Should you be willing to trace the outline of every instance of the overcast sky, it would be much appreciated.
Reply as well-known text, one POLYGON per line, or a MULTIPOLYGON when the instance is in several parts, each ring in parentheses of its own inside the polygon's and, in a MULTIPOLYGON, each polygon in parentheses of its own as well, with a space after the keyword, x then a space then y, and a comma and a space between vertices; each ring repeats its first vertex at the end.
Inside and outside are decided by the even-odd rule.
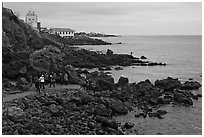
POLYGON ((56 2, 52 3, 46 2, 32 2, 24 3, 4 2, 3 5, 8 8, 20 13, 20 18, 25 19, 26 13, 30 10, 36 12, 38 16, 38 21, 40 21, 43 27, 66 27, 71 28, 77 31, 93 32, 97 32, 110 34, 131 35, 194 35, 194 34, 198 35, 202 34, 202 3, 176 3, 178 2, 171 3, 145 2, 147 3, 133 2, 129 2, 125 3, 120 2, 92 3, 88 2, 84 3, 80 2, 75 3, 67 2, 56 2))

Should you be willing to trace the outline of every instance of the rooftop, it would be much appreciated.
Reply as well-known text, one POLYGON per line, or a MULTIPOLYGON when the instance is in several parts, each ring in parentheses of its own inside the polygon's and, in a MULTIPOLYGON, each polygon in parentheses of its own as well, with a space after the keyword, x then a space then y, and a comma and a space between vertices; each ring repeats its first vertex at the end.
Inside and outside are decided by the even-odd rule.
POLYGON ((50 30, 60 31, 73 32, 75 31, 69 28, 51 28, 50 30))

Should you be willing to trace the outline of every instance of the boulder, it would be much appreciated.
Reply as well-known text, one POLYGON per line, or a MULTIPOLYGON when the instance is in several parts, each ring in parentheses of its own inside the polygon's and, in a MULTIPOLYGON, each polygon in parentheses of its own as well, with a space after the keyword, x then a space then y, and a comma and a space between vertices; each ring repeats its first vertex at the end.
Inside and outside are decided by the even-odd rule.
POLYGON ((109 49, 107 49, 106 55, 113 55, 113 51, 109 49))
POLYGON ((182 86, 180 81, 177 80, 179 79, 174 79, 170 77, 166 78, 168 79, 158 80, 155 81, 155 86, 163 89, 166 91, 169 91, 174 89, 179 88, 182 86))
POLYGON ((15 122, 19 122, 24 120, 26 115, 24 111, 19 107, 15 106, 11 106, 13 107, 9 107, 7 110, 7 115, 9 118, 10 119, 15 122))
POLYGON ((25 78, 21 77, 17 82, 17 85, 27 85, 28 83, 28 82, 25 78))
POLYGON ((102 72, 101 73, 95 72, 93 73, 92 73, 87 77, 89 81, 89 85, 88 85, 90 89, 95 90, 113 90, 115 87, 114 82, 114 78, 110 75, 108 75, 102 72))
POLYGON ((174 95, 174 99, 173 97, 174 101, 177 101, 175 102, 180 103, 188 106, 193 105, 193 102, 190 96, 186 94, 184 94, 186 93, 178 90, 175 90, 173 91, 174 95))
POLYGON ((30 89, 30 85, 29 85, 27 80, 25 78, 21 77, 17 82, 17 85, 18 89, 23 90, 21 91, 26 91, 30 89))
POLYGON ((85 85, 86 83, 85 79, 84 79, 80 77, 79 76, 75 69, 72 65, 66 65, 65 68, 65 70, 69 77, 69 82, 81 85, 85 85))
POLYGON ((106 118, 108 117, 96 116, 96 121, 97 121, 103 124, 101 125, 105 127, 110 127, 114 129, 118 129, 118 125, 116 121, 112 119, 106 118))
POLYGON ((105 105, 107 105, 114 113, 119 114, 127 114, 128 113, 128 109, 125 105, 124 103, 119 100, 111 98, 102 98, 103 99, 101 99, 103 103, 104 101, 105 105))
POLYGON ((141 95, 145 96, 145 97, 150 99, 151 98, 158 98, 160 95, 162 91, 158 88, 156 87, 147 79, 148 80, 142 81, 137 83, 136 86, 137 92, 138 90, 141 94, 141 95))
POLYGON ((115 87, 116 86, 112 83, 108 81, 102 79, 98 79, 96 82, 96 88, 100 90, 111 90, 112 91, 115 87))
POLYGON ((141 56, 140 59, 148 59, 144 56, 141 56))
POLYGON ((181 89, 186 90, 196 90, 200 88, 201 86, 201 84, 200 83, 195 81, 196 82, 191 81, 190 83, 190 81, 186 81, 183 85, 182 83, 181 89))
POLYGON ((159 115, 164 115, 168 113, 166 110, 157 110, 157 113, 161 114, 159 115))
POLYGON ((115 70, 123 70, 123 68, 121 67, 116 67, 115 70))
POLYGON ((129 79, 126 77, 121 76, 119 79, 118 83, 116 85, 119 87, 123 87, 129 83, 129 79))

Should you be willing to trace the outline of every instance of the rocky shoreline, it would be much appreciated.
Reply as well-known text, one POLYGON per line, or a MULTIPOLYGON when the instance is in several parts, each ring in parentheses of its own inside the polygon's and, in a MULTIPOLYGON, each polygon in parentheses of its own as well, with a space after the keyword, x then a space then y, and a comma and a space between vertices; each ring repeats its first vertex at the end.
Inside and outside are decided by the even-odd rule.
POLYGON ((129 79, 125 77, 121 77, 118 82, 115 82, 113 77, 109 74, 102 72, 108 70, 112 70, 114 65, 116 71, 122 70, 124 66, 166 66, 166 63, 160 63, 148 61, 144 56, 139 58, 126 54, 114 54, 109 48, 105 54, 72 47, 69 45, 81 45, 89 43, 96 45, 105 44, 111 44, 100 40, 95 40, 88 38, 81 38, 66 40, 57 36, 51 36, 47 37, 36 32, 28 25, 18 19, 11 10, 4 8, 2 12, 3 16, 2 22, 3 30, 2 34, 3 36, 2 49, 3 53, 2 58, 2 72, 3 82, 2 80, 3 93, 9 93, 11 90, 23 92, 30 90, 29 80, 29 76, 37 76, 40 74, 48 74, 53 72, 57 75, 60 73, 67 73, 69 76, 69 82, 76 84, 81 85, 81 89, 70 90, 66 89, 46 89, 40 94, 28 96, 3 103, 2 120, 2 134, 7 135, 19 134, 22 135, 37 135, 41 134, 46 135, 124 135, 126 129, 132 128, 134 124, 128 122, 122 125, 113 119, 113 116, 121 115, 125 115, 137 107, 141 111, 135 112, 135 118, 140 117, 155 117, 161 119, 168 112, 159 109, 161 105, 171 104, 180 105, 188 107, 193 105, 193 99, 197 100, 203 95, 199 94, 195 95, 192 91, 200 88, 201 84, 191 80, 181 83, 178 79, 170 78, 158 80, 153 83, 147 80, 136 83, 129 83, 129 79), (87 69, 97 68, 100 71, 90 72, 87 69))
POLYGON ((128 78, 120 77, 119 81, 115 84, 113 77, 104 73, 94 72, 91 73, 87 72, 85 74, 89 80, 89 83, 82 85, 82 88, 78 90, 73 90, 61 89, 63 90, 47 89, 41 94, 34 96, 31 95, 26 97, 8 102, 3 104, 2 119, 3 119, 2 130, 3 134, 9 135, 14 134, 28 135, 26 134, 64 135, 123 135, 127 129, 134 127, 133 123, 128 122, 122 125, 113 119, 113 116, 121 115, 125 115, 135 108, 141 110, 135 113, 135 118, 142 117, 144 118, 149 117, 155 117, 160 119, 164 118, 162 116, 169 112, 159 109, 162 106, 168 104, 173 104, 187 107, 193 105, 193 99, 198 100, 203 95, 197 94, 196 95, 190 90, 196 90, 201 87, 200 83, 193 81, 189 81, 182 83, 177 79, 169 78, 155 81, 154 84, 147 80, 136 83, 129 83, 128 78))

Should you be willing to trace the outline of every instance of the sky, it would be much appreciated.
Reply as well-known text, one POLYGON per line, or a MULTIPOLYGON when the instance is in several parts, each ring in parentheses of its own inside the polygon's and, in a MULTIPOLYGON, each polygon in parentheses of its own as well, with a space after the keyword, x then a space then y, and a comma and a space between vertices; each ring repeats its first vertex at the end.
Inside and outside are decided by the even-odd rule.
POLYGON ((97 3, 91 2, 32 2, 4 2, 3 6, 11 9, 15 12, 20 12, 20 18, 25 19, 25 15, 30 11, 35 11, 38 16, 38 21, 40 21, 42 27, 52 28, 53 27, 58 27, 69 28, 73 29, 77 32, 83 31, 88 32, 94 32, 110 34, 127 35, 202 35, 202 2, 165 2, 163 3, 157 2, 95 2, 97 3))

